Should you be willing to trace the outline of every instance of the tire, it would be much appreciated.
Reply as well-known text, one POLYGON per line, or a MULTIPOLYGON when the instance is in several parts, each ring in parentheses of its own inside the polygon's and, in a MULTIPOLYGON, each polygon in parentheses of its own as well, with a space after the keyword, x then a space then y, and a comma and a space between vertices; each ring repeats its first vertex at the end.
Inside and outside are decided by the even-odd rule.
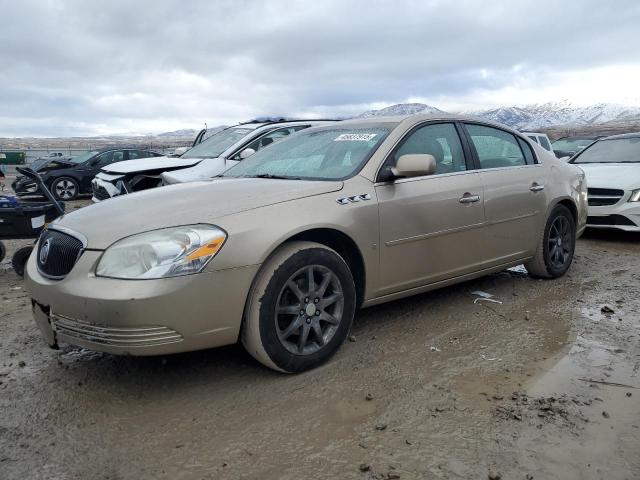
POLYGON ((1 263, 4 259, 6 255, 6 248, 4 244, 0 241, 0 261, 1 263))
POLYGON ((525 266, 531 277, 538 278, 557 278, 565 274, 571 266, 575 250, 576 236, 576 227, 574 217, 568 208, 563 205, 557 205, 552 211, 548 218, 535 255, 525 266))
POLYGON ((78 197, 79 191, 79 184, 74 178, 65 176, 54 179, 51 183, 51 189, 52 193, 57 200, 66 201, 74 200, 78 197))
POLYGON ((33 246, 27 246, 19 249, 15 252, 12 258, 12 266, 15 272, 20 276, 24 276, 25 267, 29 257, 33 249, 33 246))
POLYGON ((356 308, 356 289, 350 269, 342 257, 333 250, 323 245, 311 242, 291 242, 283 245, 271 255, 261 268, 254 281, 247 303, 241 336, 243 345, 254 358, 266 366, 281 372, 296 373, 312 369, 326 362, 344 342, 351 328, 356 308), (310 293, 309 270, 314 283, 310 293))

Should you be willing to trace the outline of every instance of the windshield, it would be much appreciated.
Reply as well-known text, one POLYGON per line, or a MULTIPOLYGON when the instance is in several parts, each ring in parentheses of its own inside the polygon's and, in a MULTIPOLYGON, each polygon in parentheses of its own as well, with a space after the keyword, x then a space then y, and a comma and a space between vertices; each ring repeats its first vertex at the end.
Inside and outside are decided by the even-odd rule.
POLYGON ((223 176, 228 177, 253 177, 257 176, 328 180, 335 180, 347 178, 355 174, 376 149, 389 132, 387 128, 377 127, 332 128, 313 131, 304 131, 292 136, 254 154, 227 171, 223 176))
POLYGON ((76 164, 80 164, 83 163, 99 153, 100 152, 94 151, 89 151, 74 157, 70 157, 69 161, 76 164))
POLYGON ((577 164, 594 163, 640 163, 640 137, 634 138, 626 138, 620 139, 602 140, 595 143, 590 147, 584 150, 580 155, 576 157, 573 163, 577 164))
POLYGON ((182 158, 213 158, 218 157, 226 150, 234 144, 253 131, 253 129, 247 128, 240 128, 232 127, 215 134, 208 138, 204 141, 189 150, 182 155, 182 158))
POLYGON ((575 152, 579 151, 583 149, 592 143, 595 139, 559 139, 552 143, 553 150, 566 151, 570 151, 575 152))

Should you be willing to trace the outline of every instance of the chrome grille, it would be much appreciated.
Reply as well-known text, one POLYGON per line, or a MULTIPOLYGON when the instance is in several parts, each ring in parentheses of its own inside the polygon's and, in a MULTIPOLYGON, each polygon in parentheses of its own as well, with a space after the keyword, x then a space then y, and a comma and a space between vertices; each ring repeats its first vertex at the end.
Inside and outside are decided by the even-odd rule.
POLYGON ((588 206, 606 206, 613 205, 619 202, 624 195, 624 191, 618 189, 596 188, 588 188, 588 206))
POLYGON ((70 272, 80 256, 83 250, 83 244, 81 240, 70 235, 53 229, 47 229, 42 232, 38 245, 37 260, 38 270, 46 277, 58 279, 63 278, 70 272))
POLYGON ((60 314, 51 313, 51 320, 56 331, 60 334, 94 343, 118 347, 142 347, 155 346, 179 342, 183 339, 182 335, 170 328, 159 326, 137 327, 108 327, 86 323, 60 314))

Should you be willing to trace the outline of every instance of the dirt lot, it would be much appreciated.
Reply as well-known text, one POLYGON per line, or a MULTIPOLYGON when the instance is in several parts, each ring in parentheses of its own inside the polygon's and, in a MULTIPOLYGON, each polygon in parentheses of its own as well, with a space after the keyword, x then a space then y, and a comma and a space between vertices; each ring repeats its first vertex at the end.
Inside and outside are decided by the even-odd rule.
MULTIPOLYGON (((0 479, 124 479, 153 478, 186 479, 368 479, 490 478, 519 479, 640 479, 640 236, 591 232, 578 242, 576 261, 569 274, 558 281, 536 281, 515 270, 359 312, 351 338, 327 366, 291 377, 269 371, 252 360, 239 346, 160 358, 122 358, 65 347, 55 352, 44 345, 31 318, 28 293, 5 259, 0 269, 0 479), (476 290, 490 292, 502 303, 474 302, 476 290)), ((10 250, 25 242, 11 242, 10 250)))

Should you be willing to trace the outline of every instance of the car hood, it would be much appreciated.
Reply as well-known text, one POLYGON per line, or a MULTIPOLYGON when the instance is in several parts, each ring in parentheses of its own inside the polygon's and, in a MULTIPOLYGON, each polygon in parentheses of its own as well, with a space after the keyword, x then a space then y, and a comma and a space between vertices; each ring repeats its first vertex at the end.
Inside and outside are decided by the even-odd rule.
POLYGON ((113 198, 106 202, 97 203, 65 215, 52 223, 52 226, 59 225, 80 233, 87 238, 87 249, 104 249, 119 239, 138 233, 167 227, 200 223, 214 223, 222 217, 253 209, 306 197, 328 193, 340 190, 344 183, 340 181, 308 181, 247 178, 240 179, 217 179, 212 181, 187 183, 152 189, 113 198))
POLYGON ((586 164, 580 164, 576 163, 575 165, 581 168, 585 173, 589 187, 606 188, 614 188, 626 190, 630 190, 640 188, 640 163, 628 163, 606 164, 602 163, 586 164))
POLYGON ((189 182, 204 180, 208 180, 217 175, 225 171, 232 166, 238 163, 237 161, 229 160, 222 158, 209 158, 203 160, 193 167, 171 171, 161 174, 165 184, 169 184, 189 182))
POLYGON ((163 157, 149 157, 151 158, 130 160, 113 163, 102 168, 102 171, 110 173, 117 173, 124 174, 138 172, 143 172, 151 170, 173 169, 183 167, 189 167, 195 165, 203 160, 202 158, 163 157))

